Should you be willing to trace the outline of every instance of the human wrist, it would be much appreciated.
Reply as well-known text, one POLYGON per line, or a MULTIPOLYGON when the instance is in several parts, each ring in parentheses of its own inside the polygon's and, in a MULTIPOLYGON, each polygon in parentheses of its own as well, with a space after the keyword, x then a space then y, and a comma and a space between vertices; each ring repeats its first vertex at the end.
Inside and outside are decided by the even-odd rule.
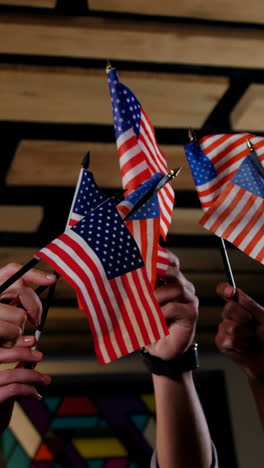
POLYGON ((171 378, 177 378, 183 374, 199 368, 198 351, 198 347, 197 343, 194 343, 183 353, 178 354, 177 356, 172 359, 163 359, 150 353, 144 348, 140 349, 144 364, 151 373, 159 376, 163 376, 171 378))

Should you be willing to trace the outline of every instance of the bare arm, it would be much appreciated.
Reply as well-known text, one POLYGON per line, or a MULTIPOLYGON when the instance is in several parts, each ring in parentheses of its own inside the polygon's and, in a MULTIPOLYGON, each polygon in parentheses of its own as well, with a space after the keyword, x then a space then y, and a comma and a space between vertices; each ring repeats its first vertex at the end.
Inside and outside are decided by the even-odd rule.
POLYGON ((259 416, 264 429, 264 308, 238 288, 235 297, 235 291, 232 286, 222 283, 217 286, 217 293, 227 301, 222 313, 222 321, 219 326, 218 333, 216 337, 216 343, 218 347, 223 353, 237 364, 247 376, 256 404, 259 416))
MULTIPOLYGON (((153 379, 156 403, 157 425, 156 439, 159 468, 193 468, 195 462, 195 468, 210 468, 212 461, 212 444, 208 428, 193 381, 192 372, 186 372, 175 378, 170 378, 153 374, 153 379)), ((156 296, 161 306, 169 327, 170 335, 147 348, 150 353, 164 359, 172 359, 187 350, 193 341, 198 313, 198 302, 193 285, 180 272, 178 259, 171 255, 170 259, 171 265, 168 276, 164 279, 166 283, 156 289, 156 296)))

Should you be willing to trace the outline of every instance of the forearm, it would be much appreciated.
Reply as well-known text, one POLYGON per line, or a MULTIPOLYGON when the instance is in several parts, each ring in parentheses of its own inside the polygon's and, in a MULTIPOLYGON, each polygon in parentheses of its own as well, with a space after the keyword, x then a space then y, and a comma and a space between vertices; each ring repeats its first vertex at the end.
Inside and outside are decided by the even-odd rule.
POLYGON ((183 374, 178 380, 173 380, 169 378, 161 376, 153 375, 153 380, 156 398, 157 430, 157 449, 159 468, 194 468, 210 468, 212 461, 212 445, 208 428, 193 381, 191 372, 183 374))
POLYGON ((250 387, 252 391, 255 401, 260 420, 263 428, 264 430, 264 379, 260 380, 252 378, 249 377, 248 379, 250 387))

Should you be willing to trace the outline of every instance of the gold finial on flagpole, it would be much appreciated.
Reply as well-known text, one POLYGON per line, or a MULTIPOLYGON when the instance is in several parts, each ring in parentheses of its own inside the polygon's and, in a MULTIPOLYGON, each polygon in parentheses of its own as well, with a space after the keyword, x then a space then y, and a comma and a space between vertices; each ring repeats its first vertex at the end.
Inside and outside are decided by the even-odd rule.
POLYGON ((107 59, 106 66, 106 71, 107 73, 111 71, 113 68, 110 61, 108 60, 107 59))
POLYGON ((254 150, 254 147, 251 141, 247 138, 246 137, 246 142, 248 147, 251 152, 255 151, 254 150))
POLYGON ((188 137, 190 141, 190 142, 197 141, 196 135, 195 134, 192 128, 189 128, 188 131, 188 137))
POLYGON ((179 174, 182 169, 182 167, 180 167, 176 169, 170 169, 167 175, 167 177, 171 180, 172 180, 179 174))

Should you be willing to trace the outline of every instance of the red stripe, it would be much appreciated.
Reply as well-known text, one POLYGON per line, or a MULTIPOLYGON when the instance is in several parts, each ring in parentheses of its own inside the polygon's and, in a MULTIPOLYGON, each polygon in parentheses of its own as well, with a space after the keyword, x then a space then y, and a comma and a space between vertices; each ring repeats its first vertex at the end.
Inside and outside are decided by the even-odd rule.
POLYGON ((264 246, 260 251, 256 257, 256 260, 262 263, 263 263, 264 259, 264 246))

